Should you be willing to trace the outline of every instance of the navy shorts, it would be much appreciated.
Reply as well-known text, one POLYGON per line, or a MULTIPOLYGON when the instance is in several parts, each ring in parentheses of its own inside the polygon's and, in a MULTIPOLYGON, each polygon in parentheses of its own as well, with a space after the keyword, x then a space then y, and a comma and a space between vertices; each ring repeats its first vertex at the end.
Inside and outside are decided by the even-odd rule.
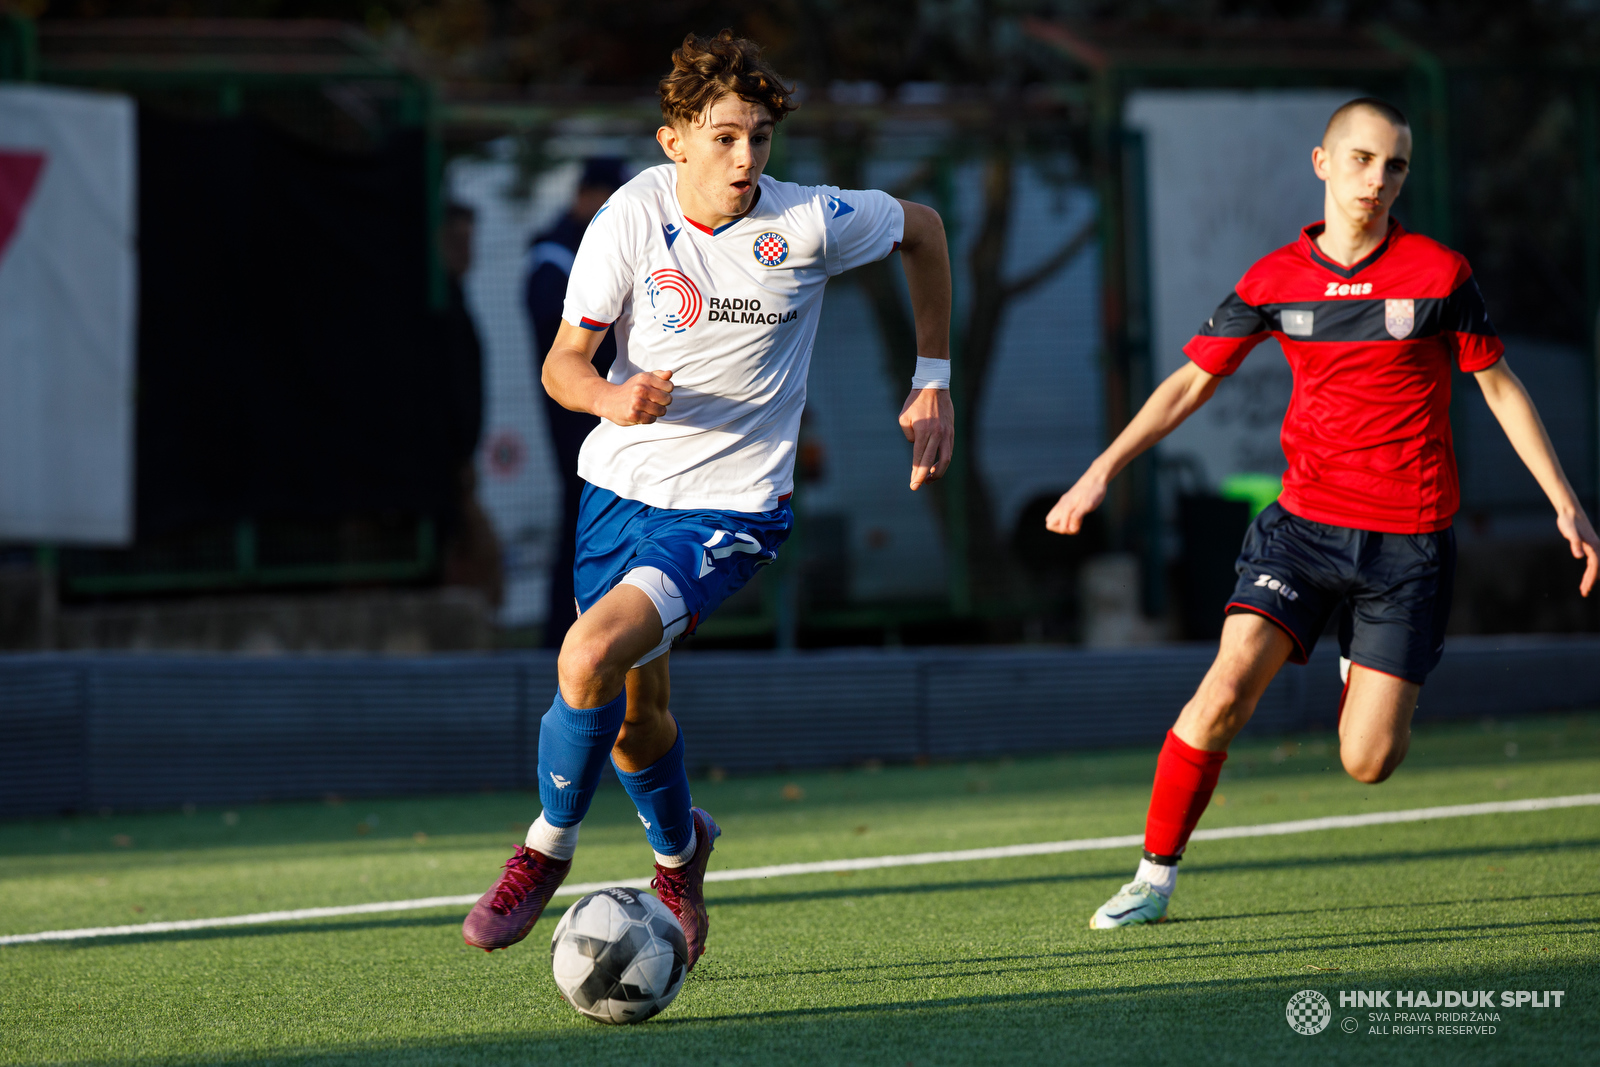
POLYGON ((1410 535, 1373 532, 1329 525, 1297 517, 1275 503, 1264 509, 1249 529, 1236 564, 1239 579, 1226 613, 1251 612, 1267 617, 1289 634, 1296 646, 1290 660, 1304 664, 1335 611, 1339 611, 1340 654, 1352 662, 1420 685, 1441 659, 1457 558, 1453 529, 1410 535))
POLYGON ((588 483, 582 492, 576 531, 574 586, 578 610, 584 612, 625 579, 644 590, 661 612, 664 634, 662 644, 639 662, 643 663, 665 651, 675 637, 690 632, 728 597, 748 583, 759 567, 773 562, 792 529, 793 514, 786 500, 774 510, 758 513, 717 510, 683 510, 655 508, 588 483))

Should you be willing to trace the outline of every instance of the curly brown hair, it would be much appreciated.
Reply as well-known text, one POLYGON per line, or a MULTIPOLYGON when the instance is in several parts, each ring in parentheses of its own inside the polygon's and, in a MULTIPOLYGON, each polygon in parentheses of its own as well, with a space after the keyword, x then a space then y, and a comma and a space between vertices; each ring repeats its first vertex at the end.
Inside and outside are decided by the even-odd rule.
POLYGON ((714 37, 700 37, 690 33, 672 56, 673 70, 661 79, 658 89, 663 117, 671 125, 692 124, 717 100, 728 93, 766 108, 776 124, 798 106, 793 100, 794 87, 785 86, 776 71, 762 56, 760 46, 748 39, 736 37, 731 29, 725 29, 714 37))

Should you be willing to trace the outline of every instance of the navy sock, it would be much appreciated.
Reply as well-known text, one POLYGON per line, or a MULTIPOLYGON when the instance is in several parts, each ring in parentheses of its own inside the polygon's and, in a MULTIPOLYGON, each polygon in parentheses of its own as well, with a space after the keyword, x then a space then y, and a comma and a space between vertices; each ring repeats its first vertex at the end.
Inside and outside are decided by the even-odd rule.
POLYGON ((539 791, 546 822, 557 828, 577 825, 586 815, 603 769, 624 721, 627 700, 625 690, 610 702, 596 708, 576 709, 569 706, 558 692, 550 709, 541 720, 538 756, 539 791))
POLYGON ((672 748, 653 764, 639 772, 625 772, 618 768, 618 777, 632 800, 646 829, 647 838, 654 851, 665 856, 678 855, 687 849, 694 835, 690 790, 684 763, 684 741, 681 727, 672 748))

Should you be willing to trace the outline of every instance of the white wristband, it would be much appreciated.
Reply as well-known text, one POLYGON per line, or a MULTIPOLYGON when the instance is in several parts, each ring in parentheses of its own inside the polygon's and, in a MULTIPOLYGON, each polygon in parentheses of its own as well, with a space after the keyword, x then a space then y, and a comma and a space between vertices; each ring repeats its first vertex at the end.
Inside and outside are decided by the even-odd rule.
POLYGON ((918 356, 912 383, 913 389, 918 390, 929 388, 948 390, 950 386, 950 360, 929 358, 918 356))

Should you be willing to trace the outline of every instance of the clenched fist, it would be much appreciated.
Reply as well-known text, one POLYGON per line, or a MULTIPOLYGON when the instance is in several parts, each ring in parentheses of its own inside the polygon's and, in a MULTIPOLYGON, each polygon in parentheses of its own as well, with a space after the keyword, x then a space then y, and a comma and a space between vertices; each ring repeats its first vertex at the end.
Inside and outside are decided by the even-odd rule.
POLYGON ((626 426, 649 424, 664 416, 672 401, 671 395, 673 388, 671 380, 672 370, 641 372, 612 389, 603 408, 598 414, 617 425, 626 426))

